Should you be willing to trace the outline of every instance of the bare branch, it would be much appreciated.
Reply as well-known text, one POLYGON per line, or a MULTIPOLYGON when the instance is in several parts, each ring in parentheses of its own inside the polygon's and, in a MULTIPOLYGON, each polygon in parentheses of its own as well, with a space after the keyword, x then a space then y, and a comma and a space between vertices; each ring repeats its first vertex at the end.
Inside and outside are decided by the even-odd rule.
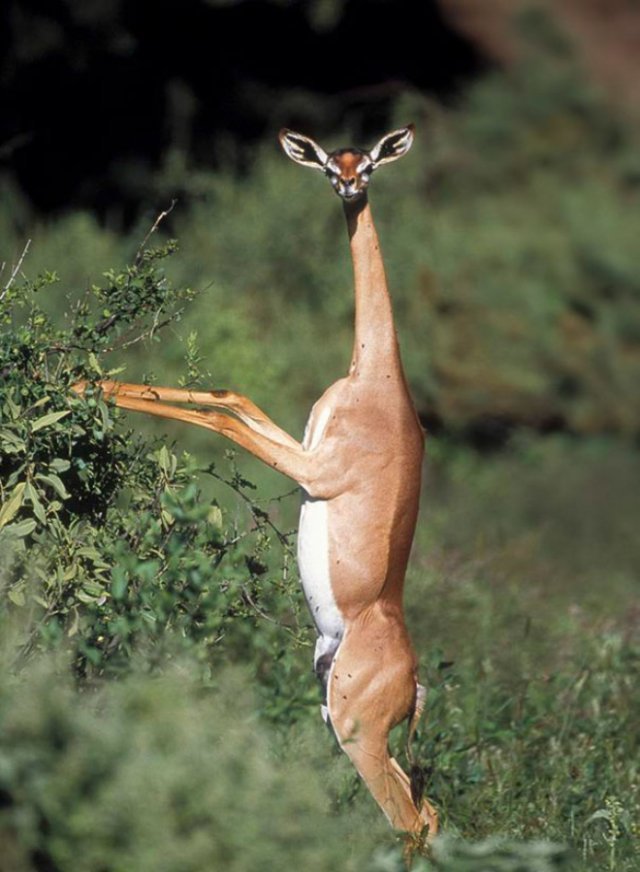
POLYGON ((137 251, 134 263, 137 266, 141 259, 146 246, 151 236, 158 228, 160 224, 172 211, 176 204, 177 200, 173 199, 168 209, 161 212, 157 217, 154 223, 142 241, 137 251))
MULTIPOLYGON (((0 302, 3 299, 16 277, 20 270, 25 257, 29 249, 32 240, 28 239, 20 257, 11 274, 6 284, 0 293, 0 302)), ((3 262, 3 269, 5 264, 3 262)))

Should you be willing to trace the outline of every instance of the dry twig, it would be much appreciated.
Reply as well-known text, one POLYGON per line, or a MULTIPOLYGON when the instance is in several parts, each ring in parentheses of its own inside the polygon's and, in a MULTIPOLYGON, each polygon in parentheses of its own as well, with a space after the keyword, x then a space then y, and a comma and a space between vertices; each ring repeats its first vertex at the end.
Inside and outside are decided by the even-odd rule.
POLYGON ((153 233, 157 230, 160 224, 172 211, 177 201, 173 199, 169 207, 158 215, 154 223, 142 241, 137 251, 134 263, 137 265, 140 261, 148 241, 153 233))
MULTIPOLYGON (((0 300, 1 302, 14 281, 20 270, 25 257, 29 249, 31 243, 31 239, 28 239, 20 257, 13 269, 8 281, 0 293, 0 300)), ((2 269, 4 269, 5 263, 2 264, 2 269)))

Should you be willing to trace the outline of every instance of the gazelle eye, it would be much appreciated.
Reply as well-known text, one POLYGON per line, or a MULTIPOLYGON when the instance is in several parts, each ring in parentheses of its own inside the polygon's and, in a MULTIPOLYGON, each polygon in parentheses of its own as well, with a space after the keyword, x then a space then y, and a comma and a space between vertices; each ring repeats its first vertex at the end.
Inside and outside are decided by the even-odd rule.
POLYGON ((335 187, 338 185, 339 181, 338 177, 334 175, 329 175, 329 177, 331 184, 335 187))

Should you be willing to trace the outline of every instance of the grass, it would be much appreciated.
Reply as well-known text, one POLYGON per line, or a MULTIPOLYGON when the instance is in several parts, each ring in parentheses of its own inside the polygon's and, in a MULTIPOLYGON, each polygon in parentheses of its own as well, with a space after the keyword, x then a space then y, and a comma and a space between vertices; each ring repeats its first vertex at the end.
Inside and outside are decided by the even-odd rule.
POLYGON ((635 484, 639 462, 635 452, 604 443, 587 445, 560 439, 544 441, 521 439, 507 453, 494 457, 437 455, 425 490, 426 518, 408 586, 407 610, 414 638, 429 648, 426 669, 432 696, 420 743, 424 762, 434 767, 432 786, 449 826, 469 839, 498 834, 570 844, 587 869, 633 869, 638 862, 637 823, 640 806, 638 747, 640 644, 637 605, 639 557, 634 529, 640 507, 635 484))

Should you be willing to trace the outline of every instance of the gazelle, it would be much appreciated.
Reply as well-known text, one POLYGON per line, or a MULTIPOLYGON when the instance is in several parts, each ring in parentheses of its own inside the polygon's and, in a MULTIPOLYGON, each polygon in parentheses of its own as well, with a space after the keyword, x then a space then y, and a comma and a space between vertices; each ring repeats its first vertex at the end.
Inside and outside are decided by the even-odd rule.
POLYGON ((370 151, 348 148, 327 153, 308 136, 282 129, 280 143, 290 159, 325 172, 344 204, 355 277, 355 338, 349 374, 329 387, 313 407, 301 444, 295 440, 245 397, 226 391, 194 391, 103 381, 101 390, 123 408, 193 423, 220 433, 298 483, 303 491, 298 538, 298 560, 303 589, 318 633, 313 666, 325 690, 324 717, 393 827, 413 834, 437 832, 437 812, 418 792, 388 750, 388 734, 393 727, 408 718, 410 738, 424 705, 424 690, 417 682, 416 659, 403 617, 403 584, 417 517, 424 442, 423 433, 408 390, 401 361, 380 248, 366 194, 370 176, 380 166, 404 155, 413 142, 413 126, 387 133, 370 151), (169 404, 183 402, 211 407, 215 410, 185 409, 169 404))

